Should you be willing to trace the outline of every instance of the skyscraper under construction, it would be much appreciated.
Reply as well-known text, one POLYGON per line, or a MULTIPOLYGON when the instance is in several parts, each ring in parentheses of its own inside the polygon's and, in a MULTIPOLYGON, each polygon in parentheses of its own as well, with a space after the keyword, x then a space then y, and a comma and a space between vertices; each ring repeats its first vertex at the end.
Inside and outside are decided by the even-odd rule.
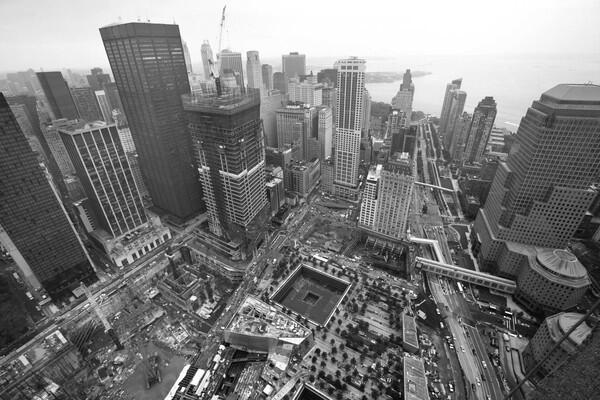
POLYGON ((260 117, 260 90, 251 88, 246 91, 230 90, 223 93, 207 93, 184 96, 184 109, 187 115, 200 177, 203 186, 204 198, 207 208, 209 228, 213 234, 228 241, 242 243, 242 254, 251 251, 252 243, 262 233, 263 225, 260 215, 267 204, 265 192, 265 154, 262 124, 260 117))

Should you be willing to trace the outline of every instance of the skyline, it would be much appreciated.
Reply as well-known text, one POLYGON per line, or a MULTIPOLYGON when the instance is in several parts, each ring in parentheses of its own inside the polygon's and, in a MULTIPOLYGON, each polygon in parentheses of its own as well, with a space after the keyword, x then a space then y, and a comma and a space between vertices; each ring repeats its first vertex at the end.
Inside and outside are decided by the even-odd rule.
MULTIPOLYGON (((345 32, 344 40, 336 44, 336 52, 341 58, 344 54, 362 57, 396 57, 412 55, 475 54, 586 54, 600 57, 600 27, 594 23, 593 16, 600 14, 600 2, 589 0, 568 4, 558 1, 506 2, 486 7, 485 12, 490 18, 479 18, 480 11, 474 0, 462 0, 457 3, 434 1, 398 6, 392 2, 378 1, 367 8, 346 7, 309 1, 305 7, 294 9, 294 18, 286 18, 290 11, 285 4, 269 0, 257 7, 255 2, 228 2, 222 47, 242 52, 258 50, 263 61, 294 51, 306 54, 308 58, 330 56, 331 50, 322 43, 324 38, 336 36, 337 28, 331 19, 357 21, 366 28, 345 32), (311 24, 311 35, 306 35, 305 22, 321 18, 323 23, 311 24), (413 18, 397 19, 403 15, 426 15, 427 19, 413 18), (461 10, 456 22, 449 22, 449 17, 461 10), (403 40, 403 46, 389 46, 391 41, 403 40), (442 36, 438 28, 449 23, 442 36), (555 29, 557 19, 561 24, 561 30, 555 29), (376 26, 369 23, 378 20, 376 26), (394 12, 380 12, 387 9, 394 12)), ((0 73, 27 69, 86 68, 91 65, 108 65, 98 28, 117 22, 146 21, 161 23, 175 23, 180 26, 182 37, 188 44, 194 66, 200 63, 200 45, 207 39, 216 51, 221 11, 224 3, 218 2, 202 4, 194 9, 182 0, 161 4, 156 0, 145 2, 137 1, 124 3, 111 0, 101 3, 85 2, 86 18, 75 18, 76 10, 82 4, 68 0, 60 0, 50 3, 20 2, 9 0, 0 4, 0 14, 11 16, 0 28, 1 42, 2 53, 11 55, 0 64, 0 73), (22 21, 29 21, 27 30, 21 29, 22 21)))

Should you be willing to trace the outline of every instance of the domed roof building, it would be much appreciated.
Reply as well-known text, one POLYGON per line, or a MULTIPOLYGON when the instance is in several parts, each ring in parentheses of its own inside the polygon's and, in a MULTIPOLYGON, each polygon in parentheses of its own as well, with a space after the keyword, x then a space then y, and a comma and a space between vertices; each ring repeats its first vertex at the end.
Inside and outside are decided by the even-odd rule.
POLYGON ((586 269, 570 251, 561 249, 536 248, 524 261, 517 279, 517 292, 514 297, 527 309, 532 312, 549 314, 570 309, 577 305, 590 285, 590 280, 586 269))

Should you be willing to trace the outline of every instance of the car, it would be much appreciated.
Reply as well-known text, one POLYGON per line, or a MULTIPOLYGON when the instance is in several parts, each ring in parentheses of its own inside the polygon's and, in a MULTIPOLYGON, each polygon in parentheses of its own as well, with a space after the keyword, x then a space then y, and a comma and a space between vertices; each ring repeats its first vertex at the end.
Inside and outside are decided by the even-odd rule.
POLYGON ((476 381, 477 385, 481 386, 479 385, 481 385, 481 381, 480 381, 479 377, 476 377, 476 381))
POLYGON ((461 350, 464 354, 465 350, 463 346, 462 347, 461 345, 461 350))

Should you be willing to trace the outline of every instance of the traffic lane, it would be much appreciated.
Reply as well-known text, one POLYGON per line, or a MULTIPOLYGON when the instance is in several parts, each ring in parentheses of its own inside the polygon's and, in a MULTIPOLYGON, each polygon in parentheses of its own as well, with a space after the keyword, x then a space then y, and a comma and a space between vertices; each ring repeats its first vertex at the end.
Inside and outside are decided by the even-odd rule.
POLYGON ((479 368, 477 364, 477 360, 471 351, 463 330, 456 320, 449 318, 448 321, 451 327, 453 328, 452 331, 455 337, 455 349, 458 355, 459 360, 465 372, 465 380, 467 385, 475 386, 475 392, 479 398, 484 398, 485 394, 481 384, 477 385, 477 379, 479 376, 479 368))
POLYGON ((500 388, 499 383, 488 355, 481 337, 477 329, 474 327, 464 324, 465 328, 469 331, 470 338, 474 343, 477 354, 480 361, 480 372, 486 377, 485 385, 492 399, 503 399, 503 394, 500 388), (481 361, 485 361, 487 368, 484 368, 481 361))

